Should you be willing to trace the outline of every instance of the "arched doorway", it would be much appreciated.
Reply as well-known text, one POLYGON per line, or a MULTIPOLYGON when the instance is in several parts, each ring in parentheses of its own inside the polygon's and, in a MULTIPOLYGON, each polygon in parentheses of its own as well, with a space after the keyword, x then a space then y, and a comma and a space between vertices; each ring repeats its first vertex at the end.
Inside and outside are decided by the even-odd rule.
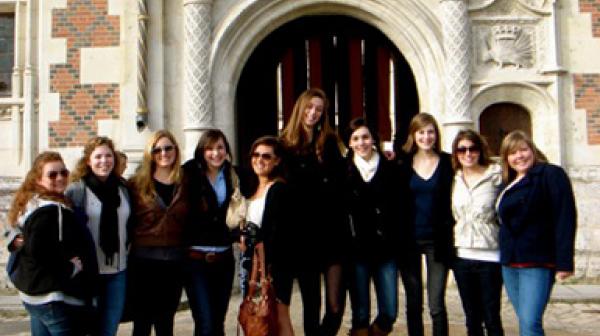
POLYGON ((308 87, 320 87, 324 89, 331 101, 328 117, 332 125, 341 131, 353 117, 363 116, 374 124, 381 139, 385 141, 403 140, 406 135, 407 124, 411 117, 419 111, 418 94, 413 74, 406 60, 390 40, 375 28, 361 21, 347 16, 336 15, 332 16, 305 16, 283 25, 261 41, 250 56, 243 69, 237 87, 235 112, 238 155, 238 160, 247 152, 252 141, 262 135, 279 133, 290 114, 296 97, 308 87))
POLYGON ((499 155, 500 145, 505 135, 514 130, 518 129, 524 131, 528 136, 532 137, 531 122, 531 118, 529 113, 525 108, 517 104, 504 102, 494 104, 487 107, 481 114, 479 120, 480 132, 487 140, 493 155, 499 155))

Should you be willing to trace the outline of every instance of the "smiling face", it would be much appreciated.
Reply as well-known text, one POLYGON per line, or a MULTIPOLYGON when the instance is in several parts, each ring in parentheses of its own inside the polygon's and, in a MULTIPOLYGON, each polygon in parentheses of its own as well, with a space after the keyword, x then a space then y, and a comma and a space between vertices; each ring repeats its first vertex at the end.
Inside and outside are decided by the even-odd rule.
POLYGON ((373 154, 374 140, 368 128, 364 126, 362 126, 357 129, 351 134, 349 142, 349 146, 353 151, 356 154, 365 160, 369 160, 373 154))
POLYGON ((535 156, 533 150, 524 142, 522 142, 512 151, 508 153, 507 158, 508 165, 517 173, 517 177, 524 176, 527 172, 533 165, 535 161, 535 156))
POLYGON ((102 145, 96 147, 92 152, 89 157, 87 163, 91 170, 93 174, 97 177, 102 181, 106 180, 112 171, 114 167, 114 152, 106 145, 102 145))
POLYGON ((69 173, 62 161, 52 161, 45 163, 42 169, 42 173, 40 177, 37 181, 38 185, 48 191, 54 193, 62 194, 65 190, 67 185, 69 173))
POLYGON ((162 137, 154 144, 152 151, 152 155, 154 163, 157 168, 172 168, 177 156, 177 149, 170 139, 166 137, 162 137))
POLYGON ((434 149, 436 144, 437 138, 436 130, 434 124, 428 124, 415 131, 414 136, 415 142, 419 150, 429 151, 434 149))
POLYGON ((207 145, 204 149, 203 157, 207 164, 207 168, 212 170, 216 170, 220 169, 227 158, 228 154, 226 148, 226 146, 222 138, 220 138, 211 144, 207 145))
POLYGON ((308 103, 303 113, 303 125, 306 129, 310 129, 314 127, 320 120, 323 114, 324 106, 324 101, 319 97, 312 97, 308 103))
POLYGON ((276 156, 272 147, 264 144, 259 144, 254 150, 251 155, 251 163, 254 173, 259 177, 269 177, 273 171, 273 170, 280 162, 280 158, 276 156))
POLYGON ((472 141, 467 139, 464 139, 459 141, 456 149, 457 155, 458 160, 462 168, 473 168, 479 166, 480 154, 481 156, 480 150, 472 141))

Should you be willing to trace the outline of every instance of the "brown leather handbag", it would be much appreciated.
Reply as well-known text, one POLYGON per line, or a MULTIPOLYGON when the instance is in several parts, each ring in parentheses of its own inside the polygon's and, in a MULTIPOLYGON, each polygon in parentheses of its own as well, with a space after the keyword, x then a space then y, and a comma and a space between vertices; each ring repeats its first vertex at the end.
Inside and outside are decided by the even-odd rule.
POLYGON ((240 306, 238 320, 244 332, 244 336, 275 336, 278 334, 277 321, 277 305, 275 296, 270 277, 267 272, 265 264, 264 247, 263 243, 258 243, 254 249, 253 262, 248 292, 240 306))

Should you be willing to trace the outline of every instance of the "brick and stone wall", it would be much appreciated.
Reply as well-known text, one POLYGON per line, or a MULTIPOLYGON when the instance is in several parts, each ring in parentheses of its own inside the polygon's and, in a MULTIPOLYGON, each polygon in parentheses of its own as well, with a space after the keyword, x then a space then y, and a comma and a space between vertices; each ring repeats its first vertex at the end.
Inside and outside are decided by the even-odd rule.
MULTIPOLYGON (((54 9, 52 21, 52 38, 65 38, 67 42, 66 63, 52 65, 50 71, 50 91, 60 93, 60 116, 58 121, 49 122, 49 147, 66 147, 81 146, 90 138, 97 135, 97 121, 101 119, 118 119, 120 107, 120 87, 118 83, 86 83, 82 81, 81 56, 83 50, 94 48, 113 47, 119 45, 120 31, 120 17, 115 15, 108 15, 108 0, 68 0, 66 8, 54 9)), ((107 71, 104 69, 92 69, 96 71, 107 71)), ((121 62, 116 58, 113 62, 121 62)))
POLYGON ((573 82, 575 93, 575 108, 586 110, 586 119, 587 129, 588 145, 600 144, 600 74, 575 74, 573 77, 573 82))

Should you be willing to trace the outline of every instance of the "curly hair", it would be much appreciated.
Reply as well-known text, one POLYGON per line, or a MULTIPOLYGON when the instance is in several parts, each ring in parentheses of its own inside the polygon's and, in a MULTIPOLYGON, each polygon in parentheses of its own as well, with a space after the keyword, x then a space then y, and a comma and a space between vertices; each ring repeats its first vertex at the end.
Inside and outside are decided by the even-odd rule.
POLYGON ((167 138, 174 146, 175 154, 175 160, 173 164, 171 172, 169 176, 170 180, 177 185, 181 182, 181 178, 182 174, 181 169, 181 155, 179 147, 175 138, 168 130, 160 130, 155 132, 154 132, 147 142, 143 153, 142 162, 135 175, 131 178, 131 182, 137 193, 137 196, 145 203, 150 203, 158 196, 153 182, 153 175, 156 170, 156 164, 153 158, 154 156, 152 152, 158 141, 163 138, 167 138))
POLYGON ((316 97, 322 99, 324 105, 321 117, 314 129, 313 139, 315 139, 315 150, 319 159, 322 159, 321 155, 326 141, 331 135, 335 133, 329 123, 329 119, 327 113, 329 103, 326 95, 323 90, 316 88, 312 88, 303 92, 298 98, 294 106, 289 120, 281 135, 281 139, 285 147, 293 152, 298 153, 308 150, 313 150, 308 146, 312 143, 303 125, 304 113, 310 103, 311 99, 316 97))
POLYGON ((89 140, 84 147, 82 157, 78 161, 73 172, 72 173, 70 179, 71 182, 75 182, 81 180, 85 176, 92 173, 91 169, 88 164, 88 162, 93 151, 98 147, 103 146, 107 146, 111 150, 113 154, 114 164, 112 172, 116 172, 115 167, 119 166, 120 159, 116 153, 113 141, 110 138, 102 136, 97 136, 89 140))
POLYGON ((42 176, 45 164, 52 162, 60 162, 64 164, 64 162, 59 152, 47 151, 39 154, 35 159, 30 170, 27 173, 22 183, 16 192, 10 208, 8 212, 8 222, 13 228, 18 226, 17 220, 23 213, 27 204, 36 194, 43 198, 59 202, 68 205, 66 198, 61 194, 52 193, 46 190, 38 184, 38 182, 42 176))

